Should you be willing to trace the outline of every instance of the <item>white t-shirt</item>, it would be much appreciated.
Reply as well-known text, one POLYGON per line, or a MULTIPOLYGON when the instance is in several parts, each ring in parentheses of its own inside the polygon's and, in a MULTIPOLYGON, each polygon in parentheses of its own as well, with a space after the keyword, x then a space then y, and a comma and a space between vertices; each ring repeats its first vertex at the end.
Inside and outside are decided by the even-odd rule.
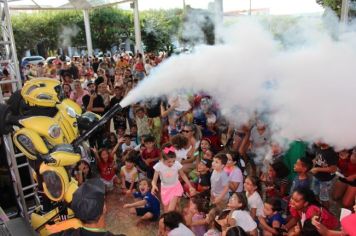
POLYGON ((264 216, 263 210, 264 206, 263 202, 258 192, 256 190, 251 196, 247 196, 247 192, 246 194, 248 201, 248 205, 249 209, 254 208, 256 208, 256 216, 264 216))
POLYGON ((243 176, 241 171, 240 168, 237 167, 236 166, 230 174, 229 177, 229 181, 234 182, 235 182, 239 183, 238 187, 236 191, 237 192, 242 192, 243 190, 243 176))
POLYGON ((161 181, 161 185, 164 187, 169 187, 173 186, 177 184, 179 180, 179 172, 178 172, 182 167, 181 163, 180 163, 176 160, 173 166, 169 167, 162 162, 164 161, 160 161, 153 166, 154 170, 158 172, 160 176, 161 181))
POLYGON ((187 227, 184 224, 180 223, 179 222, 179 226, 176 228, 172 230, 168 233, 168 236, 195 236, 193 232, 187 227))
POLYGON ((192 146, 191 145, 188 149, 184 149, 184 148, 177 150, 177 149, 175 150, 176 158, 177 161, 180 162, 183 160, 187 159, 187 155, 190 150, 191 150, 192 146))
POLYGON ((123 176, 125 176, 125 181, 130 182, 128 183, 133 183, 138 182, 138 172, 136 167, 134 167, 130 170, 127 170, 125 166, 122 166, 120 171, 120 175, 123 176))
POLYGON ((249 232, 250 232, 257 228, 257 224, 256 223, 253 219, 248 211, 242 210, 234 210, 232 214, 232 218, 235 219, 236 223, 236 226, 240 226, 244 231, 249 232))

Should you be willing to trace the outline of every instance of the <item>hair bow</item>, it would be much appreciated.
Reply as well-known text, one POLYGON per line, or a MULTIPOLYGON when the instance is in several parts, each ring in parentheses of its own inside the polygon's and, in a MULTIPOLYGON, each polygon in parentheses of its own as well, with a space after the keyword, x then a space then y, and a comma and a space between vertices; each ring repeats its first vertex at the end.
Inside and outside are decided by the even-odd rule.
POLYGON ((173 152, 174 154, 175 150, 174 146, 169 146, 171 147, 165 147, 163 150, 164 154, 168 154, 169 152, 173 152))

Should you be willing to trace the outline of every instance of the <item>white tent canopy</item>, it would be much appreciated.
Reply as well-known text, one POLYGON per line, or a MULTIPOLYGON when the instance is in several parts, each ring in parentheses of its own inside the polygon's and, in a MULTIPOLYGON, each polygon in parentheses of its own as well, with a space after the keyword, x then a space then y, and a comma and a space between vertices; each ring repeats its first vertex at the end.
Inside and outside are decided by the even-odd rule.
POLYGON ((92 9, 106 7, 129 2, 133 3, 134 9, 134 17, 135 39, 136 51, 140 51, 142 53, 140 25, 139 21, 138 0, 8 0, 8 6, 10 10, 74 10, 83 10, 84 20, 85 26, 88 55, 93 55, 92 41, 91 36, 89 16, 89 11, 92 9))

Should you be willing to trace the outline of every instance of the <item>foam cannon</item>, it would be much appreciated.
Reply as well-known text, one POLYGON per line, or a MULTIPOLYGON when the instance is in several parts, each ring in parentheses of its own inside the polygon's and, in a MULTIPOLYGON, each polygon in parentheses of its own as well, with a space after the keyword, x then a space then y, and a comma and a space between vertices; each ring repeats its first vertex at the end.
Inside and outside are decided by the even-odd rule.
POLYGON ((93 126, 88 129, 77 138, 74 140, 72 144, 74 148, 76 148, 80 146, 82 142, 86 140, 91 137, 94 133, 103 127, 110 119, 114 117, 117 112, 122 111, 123 108, 121 107, 119 103, 117 103, 100 118, 93 126))

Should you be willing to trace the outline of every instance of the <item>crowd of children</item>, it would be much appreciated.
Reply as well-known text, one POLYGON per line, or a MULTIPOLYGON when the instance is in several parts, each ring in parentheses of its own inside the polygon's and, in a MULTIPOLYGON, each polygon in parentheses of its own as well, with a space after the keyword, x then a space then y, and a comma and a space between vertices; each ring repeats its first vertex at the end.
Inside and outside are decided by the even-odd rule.
MULTIPOLYGON (((108 192, 114 190, 128 198, 131 203, 123 205, 143 221, 159 221, 159 235, 207 235, 356 235, 355 227, 349 227, 351 217, 356 224, 355 213, 340 220, 336 216, 340 214, 340 207, 352 210, 356 196, 356 149, 337 151, 322 141, 311 144, 298 140, 283 146, 273 141, 268 124, 259 118, 237 127, 229 123, 221 114, 219 107, 209 95, 202 93, 192 95, 182 94, 147 100, 127 107, 117 114, 102 132, 95 135, 90 141, 91 149, 95 159, 85 158, 74 168, 73 175, 80 183, 95 175, 96 169, 108 192)), ((69 67, 62 62, 48 66, 47 71, 55 79, 61 79, 63 87, 67 86, 67 96, 81 105, 83 109, 103 114, 122 99, 147 73, 146 68, 150 69, 159 64, 162 58, 149 54, 144 55, 147 63, 142 62, 143 55, 139 54, 135 57, 124 55, 117 58, 105 58, 101 63, 96 59, 81 58, 69 67), (74 78, 69 69, 75 66, 78 78, 74 78)))

